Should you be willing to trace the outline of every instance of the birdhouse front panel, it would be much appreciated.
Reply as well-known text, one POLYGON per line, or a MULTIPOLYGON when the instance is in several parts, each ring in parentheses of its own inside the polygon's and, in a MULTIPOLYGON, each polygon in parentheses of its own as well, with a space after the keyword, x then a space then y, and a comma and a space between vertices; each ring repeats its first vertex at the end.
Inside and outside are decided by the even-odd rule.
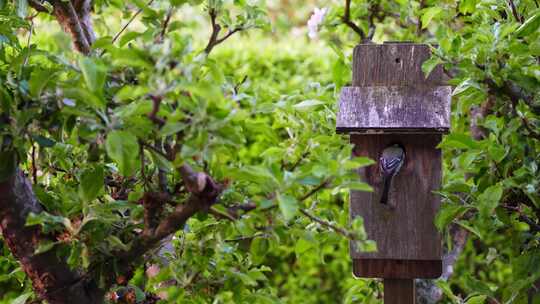
POLYGON ((372 186, 374 192, 356 191, 351 191, 350 204, 351 217, 361 216, 364 220, 364 224, 368 237, 376 241, 378 251, 369 253, 359 252, 352 242, 351 255, 353 259, 360 258, 406 260, 441 260, 441 245, 439 235, 433 221, 437 212, 440 200, 439 196, 432 192, 440 187, 441 179, 441 155, 440 150, 436 148, 441 138, 440 134, 372 134, 368 135, 351 135, 351 141, 354 145, 354 156, 370 157, 378 163, 358 170, 362 180, 372 186), (398 173, 394 176, 388 194, 388 200, 384 205, 381 200, 384 184, 380 165, 378 164, 382 151, 387 147, 397 143, 402 145, 405 152, 405 161, 398 173))

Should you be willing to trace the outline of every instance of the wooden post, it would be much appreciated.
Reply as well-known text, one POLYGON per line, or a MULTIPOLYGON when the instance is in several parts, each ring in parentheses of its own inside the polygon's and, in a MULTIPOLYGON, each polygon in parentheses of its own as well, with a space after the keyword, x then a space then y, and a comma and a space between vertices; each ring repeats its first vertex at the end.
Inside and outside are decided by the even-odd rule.
POLYGON ((416 301, 415 296, 415 288, 414 279, 384 279, 384 304, 415 304, 416 301))

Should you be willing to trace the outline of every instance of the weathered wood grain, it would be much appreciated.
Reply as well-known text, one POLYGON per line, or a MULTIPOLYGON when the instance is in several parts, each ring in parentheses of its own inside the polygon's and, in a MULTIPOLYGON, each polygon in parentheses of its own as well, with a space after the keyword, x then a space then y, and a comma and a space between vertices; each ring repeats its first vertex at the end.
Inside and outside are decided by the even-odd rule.
POLYGON ((383 149, 392 144, 397 143, 403 146, 406 154, 405 162, 400 171, 394 178, 391 186, 387 205, 379 203, 382 190, 382 177, 378 164, 360 168, 358 172, 362 180, 373 187, 374 192, 351 191, 350 202, 350 211, 351 217, 361 216, 364 220, 364 225, 369 239, 376 240, 378 251, 371 253, 358 252, 351 242, 351 256, 355 259, 361 258, 376 259, 407 260, 441 260, 441 243, 439 234, 434 224, 434 219, 440 203, 440 197, 432 192, 439 189, 441 181, 441 152, 436 147, 441 139, 441 134, 426 134, 420 136, 416 134, 368 134, 364 135, 352 134, 350 140, 354 145, 353 156, 363 156, 378 160, 383 149))
POLYGON ((442 273, 442 264, 440 260, 401 260, 379 259, 353 259, 353 274, 357 277, 378 278, 378 277, 398 279, 411 279, 416 278, 431 279, 440 277, 442 273))
POLYGON ((415 287, 413 279, 387 279, 385 278, 383 282, 384 286, 384 304, 416 304, 415 293, 415 287))
POLYGON ((449 131, 450 125, 450 110, 451 90, 449 86, 426 87, 398 86, 375 86, 371 87, 344 87, 341 92, 336 124, 337 133, 354 132, 419 133, 445 133, 449 131))
POLYGON ((355 47, 353 55, 353 73, 352 86, 358 87, 371 86, 435 86, 444 85, 443 73, 442 66, 438 66, 432 71, 430 75, 426 78, 421 68, 423 62, 430 58, 430 51, 429 46, 424 44, 402 43, 386 43, 384 44, 360 44, 355 47))

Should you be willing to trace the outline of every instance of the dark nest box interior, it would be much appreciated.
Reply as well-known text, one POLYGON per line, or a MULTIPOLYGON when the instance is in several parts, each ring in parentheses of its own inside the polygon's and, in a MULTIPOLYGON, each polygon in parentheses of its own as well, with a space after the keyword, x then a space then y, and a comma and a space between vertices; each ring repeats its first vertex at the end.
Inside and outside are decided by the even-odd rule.
POLYGON ((350 191, 350 218, 362 216, 369 239, 376 241, 378 251, 369 253, 359 252, 351 242, 351 256, 353 260, 353 273, 358 277, 375 277, 396 279, 435 278, 440 277, 442 269, 440 236, 434 224, 434 219, 441 200, 435 192, 441 186, 441 153, 437 146, 443 134, 448 132, 450 127, 450 110, 451 88, 443 83, 442 67, 437 67, 427 78, 421 70, 422 63, 431 56, 428 45, 407 43, 386 43, 381 45, 373 44, 361 44, 354 49, 352 86, 342 88, 337 117, 337 132, 350 134, 350 140, 354 145, 353 156, 364 156, 375 160, 376 164, 360 169, 358 173, 364 181, 373 187, 373 192, 350 191), (405 150, 405 162, 391 184, 387 204, 380 204, 383 181, 378 161, 384 148, 397 143, 405 150))

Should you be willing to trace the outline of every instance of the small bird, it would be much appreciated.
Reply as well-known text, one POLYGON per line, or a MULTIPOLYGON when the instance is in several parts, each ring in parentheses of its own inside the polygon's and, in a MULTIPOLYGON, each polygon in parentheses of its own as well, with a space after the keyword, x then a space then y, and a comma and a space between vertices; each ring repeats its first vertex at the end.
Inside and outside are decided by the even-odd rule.
POLYGON ((391 185, 392 180, 394 176, 398 173, 402 166, 405 160, 405 151, 399 144, 394 144, 384 149, 379 159, 379 163, 381 172, 383 176, 383 190, 380 203, 387 204, 388 200, 388 196, 391 185))

